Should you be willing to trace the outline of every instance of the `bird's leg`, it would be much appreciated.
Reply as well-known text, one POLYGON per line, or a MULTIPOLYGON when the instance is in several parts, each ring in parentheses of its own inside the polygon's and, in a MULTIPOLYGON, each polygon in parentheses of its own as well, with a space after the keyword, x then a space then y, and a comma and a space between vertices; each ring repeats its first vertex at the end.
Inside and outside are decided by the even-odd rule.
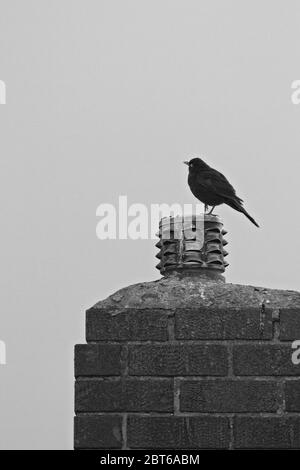
POLYGON ((210 212, 208 212, 208 215, 212 214, 212 213, 215 208, 215 206, 212 206, 212 210, 211 208, 210 212))
POLYGON ((204 204, 204 214, 205 214, 208 208, 208 205, 206 204, 204 204))

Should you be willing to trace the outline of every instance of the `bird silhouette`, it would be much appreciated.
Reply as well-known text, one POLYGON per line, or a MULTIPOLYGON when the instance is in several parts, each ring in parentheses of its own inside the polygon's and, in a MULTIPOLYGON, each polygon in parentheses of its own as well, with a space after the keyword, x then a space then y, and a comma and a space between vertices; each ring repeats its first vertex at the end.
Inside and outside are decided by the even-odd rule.
POLYGON ((223 203, 244 214, 255 226, 260 227, 256 222, 243 207, 243 200, 237 196, 235 190, 223 174, 212 168, 201 159, 199 158, 194 158, 189 161, 184 162, 189 168, 188 183, 191 190, 195 197, 205 205, 205 213, 209 205, 213 207, 208 214, 212 213, 215 207, 223 203))

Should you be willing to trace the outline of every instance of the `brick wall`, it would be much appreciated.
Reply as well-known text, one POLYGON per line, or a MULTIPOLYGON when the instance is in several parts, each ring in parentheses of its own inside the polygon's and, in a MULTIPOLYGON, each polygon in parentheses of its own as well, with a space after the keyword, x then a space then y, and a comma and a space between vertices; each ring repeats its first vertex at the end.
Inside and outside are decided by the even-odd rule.
POLYGON ((91 309, 87 312, 86 330, 87 344, 75 346, 75 409, 75 448, 86 449, 104 449, 170 448, 178 449, 225 448, 300 448, 300 366, 293 365, 291 342, 300 338, 300 309, 270 309, 266 308, 218 309, 209 308, 145 309, 128 308, 123 311, 103 308, 91 309))

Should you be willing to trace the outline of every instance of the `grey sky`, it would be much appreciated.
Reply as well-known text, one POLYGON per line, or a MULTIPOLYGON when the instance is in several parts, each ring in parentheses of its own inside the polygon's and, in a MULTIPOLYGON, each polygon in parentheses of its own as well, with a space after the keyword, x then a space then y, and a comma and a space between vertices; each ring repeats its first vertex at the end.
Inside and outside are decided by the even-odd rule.
POLYGON ((181 161, 196 153, 226 175, 245 201, 245 207, 262 226, 258 230, 243 216, 226 207, 217 210, 229 233, 227 281, 281 288, 298 289, 300 223, 298 215, 299 187, 300 107, 291 103, 291 82, 300 78, 300 4, 296 1, 253 0, 248 2, 237 0, 150 0, 0 0, 0 77, 7 85, 7 105, 0 105, 1 191, 2 226, 1 235, 1 295, 0 337, 7 345, 7 365, 0 368, 0 449, 72 448, 73 407, 73 344, 84 342, 84 310, 119 288, 132 283, 157 278, 154 241, 99 241, 96 237, 96 207, 103 202, 116 203, 120 194, 127 195, 129 202, 153 203, 168 202, 190 203, 195 201, 187 185, 187 169, 181 161))

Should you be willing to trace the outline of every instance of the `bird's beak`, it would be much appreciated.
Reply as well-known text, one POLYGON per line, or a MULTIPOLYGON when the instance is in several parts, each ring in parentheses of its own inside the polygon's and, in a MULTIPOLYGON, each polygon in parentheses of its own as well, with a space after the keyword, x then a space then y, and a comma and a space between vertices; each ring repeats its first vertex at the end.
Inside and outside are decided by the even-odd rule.
POLYGON ((187 161, 183 161, 184 164, 189 165, 189 162, 187 161))

